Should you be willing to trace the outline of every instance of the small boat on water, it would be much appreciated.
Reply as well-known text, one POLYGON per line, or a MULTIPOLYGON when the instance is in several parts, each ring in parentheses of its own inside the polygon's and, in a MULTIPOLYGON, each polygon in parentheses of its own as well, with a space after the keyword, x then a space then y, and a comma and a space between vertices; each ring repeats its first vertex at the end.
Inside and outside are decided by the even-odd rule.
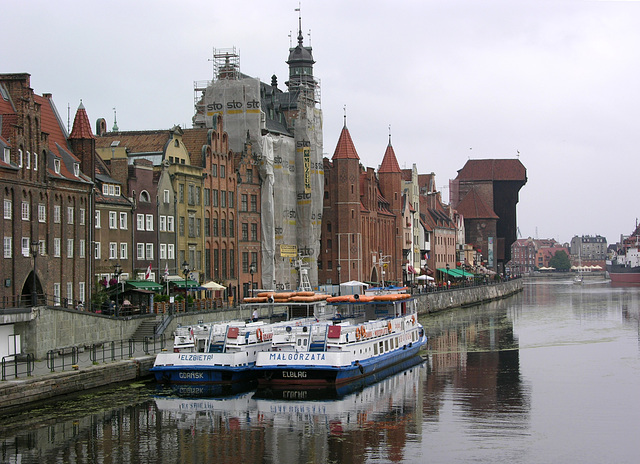
POLYGON ((422 325, 418 322, 416 302, 412 295, 402 292, 381 292, 375 295, 352 295, 327 299, 328 305, 335 308, 336 320, 295 327, 289 326, 274 328, 271 350, 258 353, 255 365, 259 387, 279 388, 304 387, 324 388, 329 385, 343 385, 366 377, 415 356, 426 343, 427 339, 422 325))
MULTIPOLYGON (((321 298, 315 298, 311 301, 295 301, 296 295, 287 295, 287 298, 274 298, 275 292, 271 297, 271 302, 248 305, 269 313, 285 320, 271 323, 263 322, 228 321, 187 327, 179 327, 175 332, 173 352, 162 352, 157 355, 154 365, 150 370, 158 382, 172 384, 220 384, 253 381, 256 375, 253 369, 258 353, 271 350, 273 333, 280 327, 294 327, 308 326, 319 320, 329 316, 326 311, 326 295, 321 298)), ((314 297, 305 293, 304 298, 314 297)))

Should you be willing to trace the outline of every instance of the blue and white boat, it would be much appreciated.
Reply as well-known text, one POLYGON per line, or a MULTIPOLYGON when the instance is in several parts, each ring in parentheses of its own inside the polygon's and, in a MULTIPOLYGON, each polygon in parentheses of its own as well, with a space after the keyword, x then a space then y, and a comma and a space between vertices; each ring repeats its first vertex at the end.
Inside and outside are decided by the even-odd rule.
POLYGON ((158 382, 177 385, 184 384, 227 384, 254 381, 257 373, 253 370, 257 356, 261 352, 271 350, 273 333, 279 328, 308 326, 327 316, 326 311, 326 295, 313 301, 305 301, 311 296, 303 295, 304 301, 289 301, 298 297, 294 295, 286 298, 278 298, 268 303, 252 305, 260 308, 260 312, 282 315, 287 319, 293 314, 302 314, 308 316, 274 323, 235 321, 220 322, 176 329, 173 352, 162 352, 157 355, 154 365, 150 370, 158 382))
POLYGON ((406 293, 381 292, 377 295, 370 295, 329 298, 328 302, 342 318, 338 321, 317 323, 295 327, 281 326, 273 329, 271 350, 258 353, 255 365, 259 387, 281 388, 302 387, 324 388, 329 385, 343 385, 372 375, 415 356, 426 344, 427 340, 423 327, 417 320, 416 300, 406 293))

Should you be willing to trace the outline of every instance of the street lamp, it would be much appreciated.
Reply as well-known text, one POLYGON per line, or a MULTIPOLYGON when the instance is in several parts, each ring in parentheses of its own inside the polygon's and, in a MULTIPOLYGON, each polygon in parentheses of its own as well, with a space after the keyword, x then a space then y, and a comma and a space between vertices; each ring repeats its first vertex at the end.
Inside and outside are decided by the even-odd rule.
POLYGON ((32 305, 35 306, 37 305, 37 301, 36 278, 36 260, 38 253, 38 246, 39 244, 37 240, 31 240, 31 253, 33 257, 33 267, 32 290, 32 305))
POLYGON ((187 282, 188 275, 190 271, 189 267, 189 263, 185 260, 182 264, 183 270, 184 276, 185 274, 185 310, 188 311, 188 280, 187 282))
POLYGON ((341 284, 341 266, 338 262, 337 266, 338 278, 338 287, 339 285, 338 291, 338 295, 341 295, 340 282, 341 284))
POLYGON ((114 268, 114 276, 116 288, 115 310, 115 316, 117 317, 119 312, 118 309, 119 286, 119 278, 120 276, 123 272, 120 264, 119 263, 115 263, 114 268))
POLYGON ((254 282, 254 277, 253 279, 254 274, 256 271, 256 266, 255 262, 252 262, 249 268, 249 270, 251 277, 251 289, 250 296, 253 296, 254 282))

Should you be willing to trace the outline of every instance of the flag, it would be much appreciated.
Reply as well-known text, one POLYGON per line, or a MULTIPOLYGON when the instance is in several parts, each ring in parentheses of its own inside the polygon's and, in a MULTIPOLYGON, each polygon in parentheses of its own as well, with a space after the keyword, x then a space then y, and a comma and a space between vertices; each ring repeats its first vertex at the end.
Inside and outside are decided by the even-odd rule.
POLYGON ((169 275, 168 264, 166 261, 165 266, 164 274, 165 280, 168 278, 169 275))
POLYGON ((145 280, 149 280, 151 276, 151 265, 150 263, 146 271, 145 276, 145 280))

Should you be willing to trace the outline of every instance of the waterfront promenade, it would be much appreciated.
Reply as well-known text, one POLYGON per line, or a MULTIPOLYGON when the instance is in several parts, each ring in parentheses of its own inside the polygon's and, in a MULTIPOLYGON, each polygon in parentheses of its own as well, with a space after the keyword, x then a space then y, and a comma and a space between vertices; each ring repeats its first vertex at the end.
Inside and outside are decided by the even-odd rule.
MULTIPOLYGON (((187 325, 194 324, 205 315, 201 313, 185 313, 174 317, 174 322, 165 330, 166 337, 153 340, 104 343, 98 349, 57 352, 56 358, 17 363, 9 362, 4 365, 0 385, 0 411, 10 411, 32 403, 107 385, 147 378, 150 376, 149 370, 153 365, 155 354, 173 342, 170 335, 177 324, 187 325)), ((418 299, 419 314, 423 315, 447 309, 468 306, 510 296, 522 290, 522 278, 496 284, 467 287, 413 295, 418 299)), ((231 310, 216 313, 216 319, 250 318, 250 309, 242 310, 235 308, 231 310)))

